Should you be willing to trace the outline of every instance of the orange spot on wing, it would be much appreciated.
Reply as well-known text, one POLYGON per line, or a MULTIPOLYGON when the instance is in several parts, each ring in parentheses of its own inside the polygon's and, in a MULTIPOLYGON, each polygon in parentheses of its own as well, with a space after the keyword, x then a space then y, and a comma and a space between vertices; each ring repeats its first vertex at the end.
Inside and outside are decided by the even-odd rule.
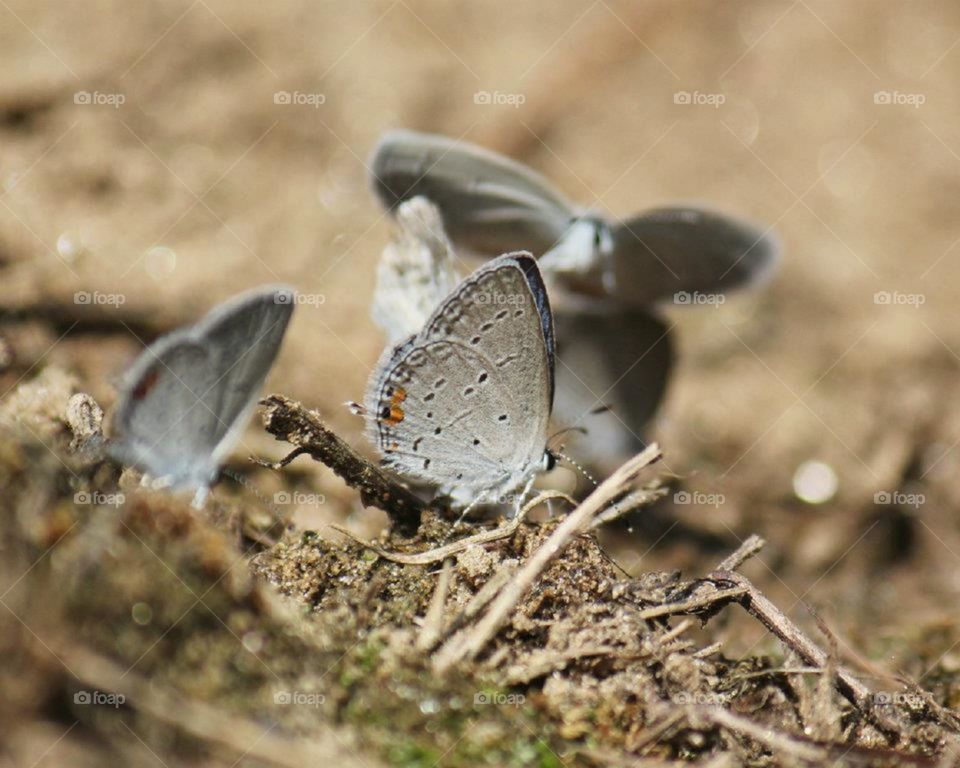
POLYGON ((404 388, 398 386, 394 390, 391 399, 389 410, 389 416, 384 420, 391 425, 395 425, 401 422, 405 417, 405 413, 401 405, 408 396, 404 388))

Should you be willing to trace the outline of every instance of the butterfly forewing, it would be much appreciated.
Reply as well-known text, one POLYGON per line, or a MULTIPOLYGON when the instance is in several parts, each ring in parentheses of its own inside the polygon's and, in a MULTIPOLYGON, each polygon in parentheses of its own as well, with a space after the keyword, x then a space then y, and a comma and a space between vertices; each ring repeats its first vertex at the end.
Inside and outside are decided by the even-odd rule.
POLYGON ((403 201, 421 195, 428 198, 440 208, 446 232, 458 246, 483 255, 492 255, 523 249, 539 255, 550 249, 563 235, 575 213, 573 206, 555 191, 548 182, 530 169, 503 156, 468 143, 436 135, 406 131, 392 131, 383 137, 374 152, 371 164, 373 188, 383 206, 390 211, 403 201))
POLYGON ((530 475, 544 454, 552 388, 552 346, 548 346, 546 327, 552 344, 552 322, 546 297, 534 295, 543 286, 530 280, 525 269, 535 263, 526 254, 498 258, 466 279, 438 308, 420 333, 390 358, 371 392, 369 408, 377 424, 378 444, 388 464, 401 474, 436 483, 445 489, 457 488, 474 493, 493 489, 510 490, 530 475))
POLYGON ((612 261, 614 274, 615 298, 633 306, 646 306, 664 299, 687 303, 686 293, 716 294, 763 281, 776 267, 780 248, 775 237, 731 216, 699 208, 663 208, 653 210, 613 225, 611 229, 614 245, 612 261))

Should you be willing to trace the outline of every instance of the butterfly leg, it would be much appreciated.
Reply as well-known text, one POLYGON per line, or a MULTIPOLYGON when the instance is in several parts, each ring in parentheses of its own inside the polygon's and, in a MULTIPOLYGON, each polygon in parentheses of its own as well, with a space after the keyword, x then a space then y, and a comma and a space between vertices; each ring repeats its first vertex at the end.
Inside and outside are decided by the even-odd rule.
POLYGON ((489 491, 487 489, 481 493, 465 507, 461 514, 458 518, 454 525, 454 529, 461 524, 469 513, 471 511, 477 506, 489 495, 489 491))
POLYGON ((526 483, 522 491, 517 495, 512 516, 514 518, 518 516, 531 491, 535 478, 532 474, 526 483))

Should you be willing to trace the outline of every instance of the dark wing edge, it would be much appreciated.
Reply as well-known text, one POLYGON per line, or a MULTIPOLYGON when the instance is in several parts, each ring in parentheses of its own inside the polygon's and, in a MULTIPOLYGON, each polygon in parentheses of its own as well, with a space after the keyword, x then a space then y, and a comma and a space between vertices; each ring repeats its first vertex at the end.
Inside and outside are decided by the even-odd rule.
POLYGON ((549 403, 552 410, 555 391, 555 369, 556 341, 553 314, 551 310, 548 294, 540 271, 535 259, 528 253, 519 252, 515 254, 508 254, 505 258, 509 258, 514 260, 523 273, 539 314, 547 355, 548 370, 550 379, 550 390, 549 403))

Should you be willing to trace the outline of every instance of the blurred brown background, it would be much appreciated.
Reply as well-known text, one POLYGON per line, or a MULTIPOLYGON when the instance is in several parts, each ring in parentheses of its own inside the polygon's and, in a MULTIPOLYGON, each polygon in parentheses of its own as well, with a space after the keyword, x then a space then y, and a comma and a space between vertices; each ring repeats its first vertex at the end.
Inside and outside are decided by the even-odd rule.
MULTIPOLYGON (((367 190, 365 161, 380 132, 395 126, 442 132, 508 153, 547 174, 573 200, 624 215, 669 201, 698 201, 775 227, 786 248, 782 268, 766 292, 732 298, 722 307, 665 308, 678 333, 680 361, 656 431, 671 469, 701 504, 672 506, 662 526, 623 532, 617 547, 629 567, 709 567, 718 555, 699 539, 733 543, 753 531, 771 540, 757 580, 787 607, 801 598, 824 607, 839 632, 867 652, 886 653, 890 633, 906 639, 935 625, 946 631, 928 661, 952 652, 960 584, 958 363, 960 350, 957 193, 960 189, 960 8, 949 2, 563 2, 221 2, 44 4, 9 0, 0 4, 0 306, 6 355, 3 391, 46 364, 69 367, 105 406, 112 402, 116 378, 146 341, 242 289, 267 281, 288 281, 324 302, 299 308, 269 386, 315 406, 353 443, 362 444, 362 426, 340 403, 360 396, 383 342, 367 315, 375 263, 392 230, 367 190), (480 91, 505 95, 503 104, 477 103, 480 91), (828 466, 812 472, 796 474, 810 460, 828 466), (803 501, 797 494, 827 496, 821 505, 803 501)), ((311 483, 329 494, 328 518, 357 506, 336 479, 317 467, 311 483)), ((253 425, 238 455, 282 452, 253 425)))

